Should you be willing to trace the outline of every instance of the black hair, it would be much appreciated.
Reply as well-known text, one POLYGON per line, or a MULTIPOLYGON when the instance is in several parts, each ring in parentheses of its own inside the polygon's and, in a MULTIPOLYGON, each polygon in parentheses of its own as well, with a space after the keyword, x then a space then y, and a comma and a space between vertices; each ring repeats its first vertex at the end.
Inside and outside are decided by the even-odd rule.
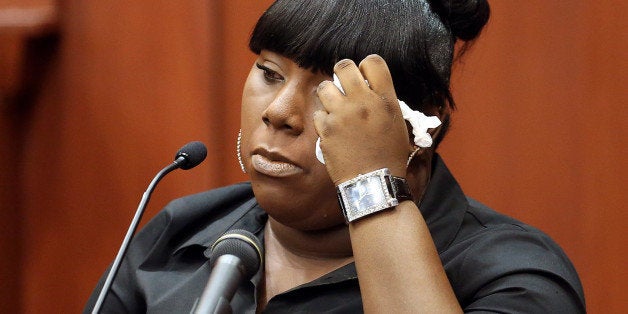
MULTIPOLYGON (((391 72, 397 96, 415 110, 424 111, 428 106, 456 108, 449 88, 451 68, 454 57, 454 45, 457 39, 469 42, 477 37, 489 18, 490 11, 487 0, 277 0, 259 19, 253 31, 249 44, 250 49, 257 54, 264 50, 270 50, 293 60, 302 67, 332 75, 335 62, 345 58, 358 62, 368 55, 376 53, 385 59, 391 72)), ((436 145, 441 141, 448 125, 448 120, 443 123, 441 134, 435 141, 436 145)))

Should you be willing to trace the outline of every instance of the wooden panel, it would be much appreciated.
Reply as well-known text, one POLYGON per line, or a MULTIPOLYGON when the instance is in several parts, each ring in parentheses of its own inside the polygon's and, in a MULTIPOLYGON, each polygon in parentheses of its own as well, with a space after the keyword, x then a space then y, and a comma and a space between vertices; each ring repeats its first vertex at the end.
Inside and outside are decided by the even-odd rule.
POLYGON ((626 178, 626 130, 628 94, 622 79, 626 72, 627 41, 621 39, 628 25, 620 12, 626 12, 626 3, 621 1, 597 2, 592 1, 570 2, 529 1, 524 4, 492 0, 493 16, 484 34, 462 65, 458 65, 454 85, 455 94, 460 109, 456 114, 451 134, 443 146, 443 153, 467 193, 499 210, 532 224, 547 232, 562 246, 572 259, 582 277, 589 313, 618 313, 628 308, 628 300, 625 296, 628 274, 624 267, 628 264, 627 241, 625 235, 627 215, 620 206, 628 200, 623 186, 626 178))
POLYGON ((39 84, 44 77, 50 58, 55 46, 54 34, 57 18, 55 5, 50 1, 39 0, 35 1, 5 1, 0 2, 0 171, 1 175, 0 184, 0 251, 4 253, 0 263, 0 313, 21 313, 21 292, 22 253, 24 244, 22 234, 22 207, 18 195, 22 189, 19 165, 22 158, 22 148, 28 120, 28 111, 39 89, 39 84), (50 36, 53 40, 49 41, 50 36))
MULTIPOLYGON (((212 113, 216 105, 209 102, 208 87, 212 84, 208 70, 210 53, 220 45, 213 41, 208 26, 211 13, 206 2, 190 2, 184 5, 173 2, 163 2, 156 6, 124 1, 77 1, 65 2, 62 23, 63 39, 56 65, 32 114, 23 167, 23 237, 28 246, 24 249, 22 282, 23 307, 26 312, 38 313, 47 312, 52 308, 60 312, 78 312, 83 306, 97 279, 114 256, 144 190, 157 171, 172 161, 177 149, 189 140, 203 140, 211 152, 217 152, 214 143, 220 136, 220 118, 212 113)), ((213 168, 221 169, 219 154, 212 153, 205 164, 189 172, 178 171, 165 178, 155 192, 146 217, 150 217, 168 201, 176 197, 218 185, 213 168)))

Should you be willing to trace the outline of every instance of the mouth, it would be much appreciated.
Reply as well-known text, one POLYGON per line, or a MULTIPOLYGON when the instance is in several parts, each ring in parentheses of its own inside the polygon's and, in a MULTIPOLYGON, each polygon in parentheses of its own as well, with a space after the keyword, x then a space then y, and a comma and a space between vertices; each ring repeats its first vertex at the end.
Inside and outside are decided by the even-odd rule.
POLYGON ((280 154, 274 152, 270 152, 264 149, 256 149, 251 157, 252 165, 256 171, 262 174, 273 177, 289 177, 300 173, 304 170, 298 166, 287 158, 280 154))

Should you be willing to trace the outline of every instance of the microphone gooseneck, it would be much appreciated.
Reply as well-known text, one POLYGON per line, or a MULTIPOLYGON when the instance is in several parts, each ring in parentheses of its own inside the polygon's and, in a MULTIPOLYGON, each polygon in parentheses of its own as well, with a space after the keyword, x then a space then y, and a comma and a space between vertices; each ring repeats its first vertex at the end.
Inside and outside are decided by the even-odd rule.
POLYGON ((127 232, 108 274, 92 311, 92 314, 97 314, 100 310, 107 294, 120 267, 123 258, 127 250, 133 236, 138 226, 152 193, 156 186, 163 177, 172 171, 179 168, 186 170, 195 167, 205 159, 207 152, 205 145, 201 142, 195 141, 187 144, 180 149, 175 156, 175 161, 159 171, 150 183, 147 189, 144 193, 127 232))
POLYGON ((253 234, 245 230, 236 229, 227 232, 215 241, 211 248, 207 250, 205 254, 210 258, 210 263, 212 271, 209 279, 194 313, 231 313, 230 303, 240 283, 246 280, 250 280, 258 271, 262 263, 263 257, 263 247, 260 240, 253 234))

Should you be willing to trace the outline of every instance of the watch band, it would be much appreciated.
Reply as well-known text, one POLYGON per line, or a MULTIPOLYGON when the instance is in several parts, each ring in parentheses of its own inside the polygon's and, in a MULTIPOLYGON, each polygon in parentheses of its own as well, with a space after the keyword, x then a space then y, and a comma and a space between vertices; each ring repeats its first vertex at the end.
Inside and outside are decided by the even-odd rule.
POLYGON ((397 199, 399 203, 406 200, 412 200, 412 196, 406 179, 401 177, 391 176, 391 180, 390 180, 393 198, 394 197, 397 199))
POLYGON ((340 207, 347 223, 371 214, 397 206, 401 202, 407 200, 413 200, 411 195, 406 179, 399 177, 392 176, 388 168, 383 168, 365 174, 361 174, 354 178, 338 185, 337 190, 340 207))

